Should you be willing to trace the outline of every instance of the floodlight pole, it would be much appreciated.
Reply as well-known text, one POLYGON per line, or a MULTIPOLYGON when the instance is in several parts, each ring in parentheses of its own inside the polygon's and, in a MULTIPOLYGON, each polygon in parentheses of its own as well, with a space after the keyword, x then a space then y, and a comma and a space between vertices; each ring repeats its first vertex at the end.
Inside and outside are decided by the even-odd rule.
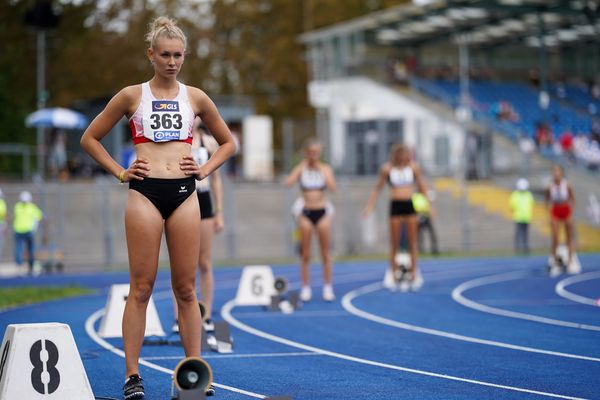
MULTIPOLYGON (((37 31, 37 108, 39 110, 45 107, 46 97, 45 85, 46 85, 45 79, 46 59, 46 36, 45 29, 39 28, 37 31)), ((36 151, 37 155, 37 174, 40 179, 44 179, 44 128, 38 125, 37 130, 37 147, 36 151)))
POLYGON ((545 37, 545 25, 542 13, 538 11, 537 15, 538 19, 538 35, 540 44, 539 57, 539 77, 540 79, 539 86, 538 104, 542 112, 542 116, 543 122, 548 122, 548 117, 547 112, 549 104, 549 97, 547 83, 547 51, 545 37))
POLYGON ((468 144, 469 140, 468 133, 469 124, 471 113, 470 105, 469 82, 469 52, 467 38, 463 36, 458 38, 459 56, 460 103, 461 113, 459 117, 462 125, 464 137, 463 155, 461 159, 460 174, 459 180, 460 182, 461 204, 461 223, 463 246, 463 251, 469 251, 471 247, 470 234, 471 229, 470 220, 468 198, 468 184, 466 180, 466 176, 468 165, 469 148, 468 144))

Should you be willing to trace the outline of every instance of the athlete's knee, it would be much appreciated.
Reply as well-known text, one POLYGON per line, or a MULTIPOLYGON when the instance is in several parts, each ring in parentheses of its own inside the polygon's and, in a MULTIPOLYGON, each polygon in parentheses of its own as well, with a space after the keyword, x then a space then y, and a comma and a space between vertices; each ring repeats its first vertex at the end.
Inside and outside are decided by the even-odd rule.
POLYGON ((303 251, 301 255, 301 258, 302 262, 306 263, 310 262, 310 260, 311 256, 310 251, 303 251))
POLYGON ((196 295, 196 291, 193 285, 184 284, 186 285, 178 285, 173 287, 173 291, 176 299, 178 303, 190 303, 197 301, 196 295))
POLYGON ((152 294, 153 286, 149 283, 138 283, 136 284, 132 284, 130 288, 130 292, 129 297, 133 299, 136 303, 141 304, 147 304, 149 301, 152 294))
POLYGON ((204 274, 210 273, 212 269, 212 266, 210 260, 206 259, 200 259, 199 264, 198 262, 198 267, 201 273, 204 274))

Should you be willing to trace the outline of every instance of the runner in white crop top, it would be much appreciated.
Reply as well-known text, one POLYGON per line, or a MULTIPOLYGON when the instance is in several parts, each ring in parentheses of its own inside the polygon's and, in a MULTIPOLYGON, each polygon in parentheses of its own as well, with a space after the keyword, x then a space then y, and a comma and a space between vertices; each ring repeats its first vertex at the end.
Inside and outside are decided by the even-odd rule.
MULTIPOLYGON (((129 187, 124 212, 125 231, 129 262, 130 289, 124 310, 122 326, 126 384, 123 388, 123 399, 130 400, 143 398, 145 394, 139 372, 139 359, 142 346, 146 311, 157 273, 161 239, 165 233, 170 262, 172 290, 178 306, 180 335, 184 351, 187 356, 200 357, 201 319, 195 288, 197 264, 201 241, 199 207, 194 182, 210 175, 234 153, 236 148, 232 135, 209 96, 198 88, 178 83, 177 77, 184 63, 187 39, 181 29, 168 17, 159 17, 150 24, 146 54, 153 70, 153 76, 148 82, 125 87, 115 95, 82 135, 81 144, 84 150, 105 169, 122 183, 129 182, 129 187), (124 170, 104 147, 101 141, 124 116, 130 118, 136 159, 124 170), (195 115, 200 117, 219 145, 208 161, 200 167, 191 154, 191 130, 195 115)), ((157 398, 158 394, 152 393, 145 398, 157 398)))
POLYGON ((129 120, 130 124, 131 132, 134 144, 149 142, 163 142, 177 140, 192 144, 192 132, 195 115, 190 104, 186 86, 178 81, 179 89, 177 96, 173 99, 157 99, 153 94, 148 82, 141 84, 142 90, 140 103, 137 109, 129 120))
POLYGON ((316 169, 307 167, 302 170, 298 181, 302 191, 315 190, 321 191, 326 190, 327 186, 326 177, 320 169, 316 169))
MULTIPOLYGON (((412 196, 416 185, 420 193, 428 193, 419 168, 415 162, 411 161, 411 156, 409 148, 402 144, 395 144, 390 151, 390 160, 381 167, 379 178, 372 191, 366 206, 363 211, 363 216, 367 217, 375 208, 379 194, 387 182, 389 186, 390 211, 389 211, 390 245, 389 260, 391 272, 398 282, 398 287, 403 291, 408 289, 417 290, 421 287, 422 281, 417 266, 418 250, 417 246, 418 224, 417 215, 412 202, 412 196), (400 246, 402 225, 406 226, 406 233, 411 262, 410 274, 402 273, 396 262, 396 253, 400 246)), ((396 288, 395 284, 392 289, 396 288)))
POLYGON ((409 165, 401 168, 400 167, 392 166, 390 169, 388 177, 388 182, 391 187, 395 187, 410 186, 414 185, 415 181, 414 173, 412 167, 409 165))

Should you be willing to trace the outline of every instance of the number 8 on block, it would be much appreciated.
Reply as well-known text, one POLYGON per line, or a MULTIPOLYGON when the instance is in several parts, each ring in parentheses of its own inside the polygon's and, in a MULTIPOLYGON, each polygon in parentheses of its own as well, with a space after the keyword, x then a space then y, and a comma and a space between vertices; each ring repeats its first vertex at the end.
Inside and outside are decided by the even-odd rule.
POLYGON ((35 400, 39 399, 50 400, 78 399, 85 400, 95 400, 69 325, 57 323, 42 323, 40 324, 10 324, 6 329, 0 352, 0 400, 17 399, 35 400))

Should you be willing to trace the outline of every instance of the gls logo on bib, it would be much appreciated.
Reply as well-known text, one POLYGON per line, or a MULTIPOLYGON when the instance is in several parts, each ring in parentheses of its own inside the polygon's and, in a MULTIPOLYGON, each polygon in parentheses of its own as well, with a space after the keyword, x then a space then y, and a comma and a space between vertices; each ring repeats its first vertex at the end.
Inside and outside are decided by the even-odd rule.
POLYGON ((176 140, 179 140, 179 131, 171 130, 164 130, 162 131, 155 131, 154 134, 154 141, 157 142, 176 140))
POLYGON ((159 100, 161 101, 152 101, 152 111, 155 112, 162 112, 160 111, 169 112, 179 112, 179 102, 177 101, 159 100))

